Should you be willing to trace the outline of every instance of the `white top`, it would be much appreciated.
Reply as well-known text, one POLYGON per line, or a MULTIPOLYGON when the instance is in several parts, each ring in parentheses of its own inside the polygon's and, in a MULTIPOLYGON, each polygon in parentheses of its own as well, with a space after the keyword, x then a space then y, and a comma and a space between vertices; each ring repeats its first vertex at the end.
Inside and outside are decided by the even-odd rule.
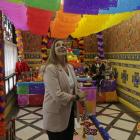
POLYGON ((69 76, 68 75, 65 71, 65 73, 68 79, 70 87, 70 93, 73 94, 74 90, 74 81, 71 73, 68 66, 67 65, 69 76))

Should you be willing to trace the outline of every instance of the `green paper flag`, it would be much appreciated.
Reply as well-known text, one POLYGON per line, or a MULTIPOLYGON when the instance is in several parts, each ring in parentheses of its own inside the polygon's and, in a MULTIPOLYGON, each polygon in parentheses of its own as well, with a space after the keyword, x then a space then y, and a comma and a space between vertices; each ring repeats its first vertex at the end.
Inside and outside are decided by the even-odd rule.
POLYGON ((24 0, 5 0, 3 1, 7 1, 18 4, 19 5, 23 4, 25 2, 21 2, 24 0))
POLYGON ((25 1, 25 5, 28 6, 37 8, 51 11, 59 11, 60 10, 60 6, 61 0, 23 0, 21 1, 25 1))
POLYGON ((29 94, 29 86, 19 86, 21 85, 17 86, 17 94, 23 94, 21 95, 29 94))

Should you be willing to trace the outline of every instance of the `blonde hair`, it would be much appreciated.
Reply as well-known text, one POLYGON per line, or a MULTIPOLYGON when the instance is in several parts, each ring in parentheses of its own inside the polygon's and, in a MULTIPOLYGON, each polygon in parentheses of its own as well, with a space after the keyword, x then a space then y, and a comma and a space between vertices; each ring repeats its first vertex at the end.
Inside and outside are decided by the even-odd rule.
MULTIPOLYGON (((55 46, 56 42, 61 41, 63 40, 57 39, 56 39, 53 43, 51 47, 51 48, 48 60, 47 59, 47 63, 44 69, 44 73, 45 71, 45 70, 48 65, 52 64, 57 66, 59 63, 59 59, 58 59, 56 54, 55 51, 55 46)), ((67 55, 66 54, 65 61, 67 64, 68 62, 67 55)))

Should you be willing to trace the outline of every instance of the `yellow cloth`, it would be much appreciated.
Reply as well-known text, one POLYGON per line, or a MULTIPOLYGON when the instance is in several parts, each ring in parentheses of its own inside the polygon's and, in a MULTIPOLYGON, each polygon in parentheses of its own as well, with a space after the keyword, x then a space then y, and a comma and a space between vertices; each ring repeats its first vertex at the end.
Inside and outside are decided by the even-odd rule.
POLYGON ((106 102, 118 102, 118 98, 116 93, 116 89, 115 91, 109 92, 105 92, 106 96, 106 102))
MULTIPOLYGON (((97 113, 95 112, 96 110, 96 103, 95 102, 97 101, 87 101, 86 103, 88 115, 89 114, 97 113)), ((83 113, 83 109, 80 103, 79 104, 79 113, 82 114, 83 113)))

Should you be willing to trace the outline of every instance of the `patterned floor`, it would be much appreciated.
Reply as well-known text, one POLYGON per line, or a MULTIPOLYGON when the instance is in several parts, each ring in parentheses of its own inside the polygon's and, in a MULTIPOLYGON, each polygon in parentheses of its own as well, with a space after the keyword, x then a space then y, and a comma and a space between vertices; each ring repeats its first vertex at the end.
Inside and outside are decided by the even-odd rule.
MULTIPOLYGON (((140 123, 140 117, 134 114, 113 114, 115 115, 103 116, 97 116, 96 118, 105 129, 113 139, 114 140, 140 140, 140 132, 137 131, 137 125, 139 121, 140 123)), ((48 140, 48 138, 46 133, 43 129, 43 121, 41 120, 25 120, 23 121, 16 121, 16 136, 17 136, 16 140, 48 140)), ((13 114, 18 116, 16 117, 20 119, 35 118, 41 118, 42 116, 42 107, 30 107, 20 108, 16 106, 16 107, 11 110, 12 113, 8 115, 9 119, 13 114)), ((97 105, 97 115, 102 113, 103 114, 109 114, 125 112, 129 112, 131 110, 129 110, 119 103, 117 104, 101 104, 97 105)))

